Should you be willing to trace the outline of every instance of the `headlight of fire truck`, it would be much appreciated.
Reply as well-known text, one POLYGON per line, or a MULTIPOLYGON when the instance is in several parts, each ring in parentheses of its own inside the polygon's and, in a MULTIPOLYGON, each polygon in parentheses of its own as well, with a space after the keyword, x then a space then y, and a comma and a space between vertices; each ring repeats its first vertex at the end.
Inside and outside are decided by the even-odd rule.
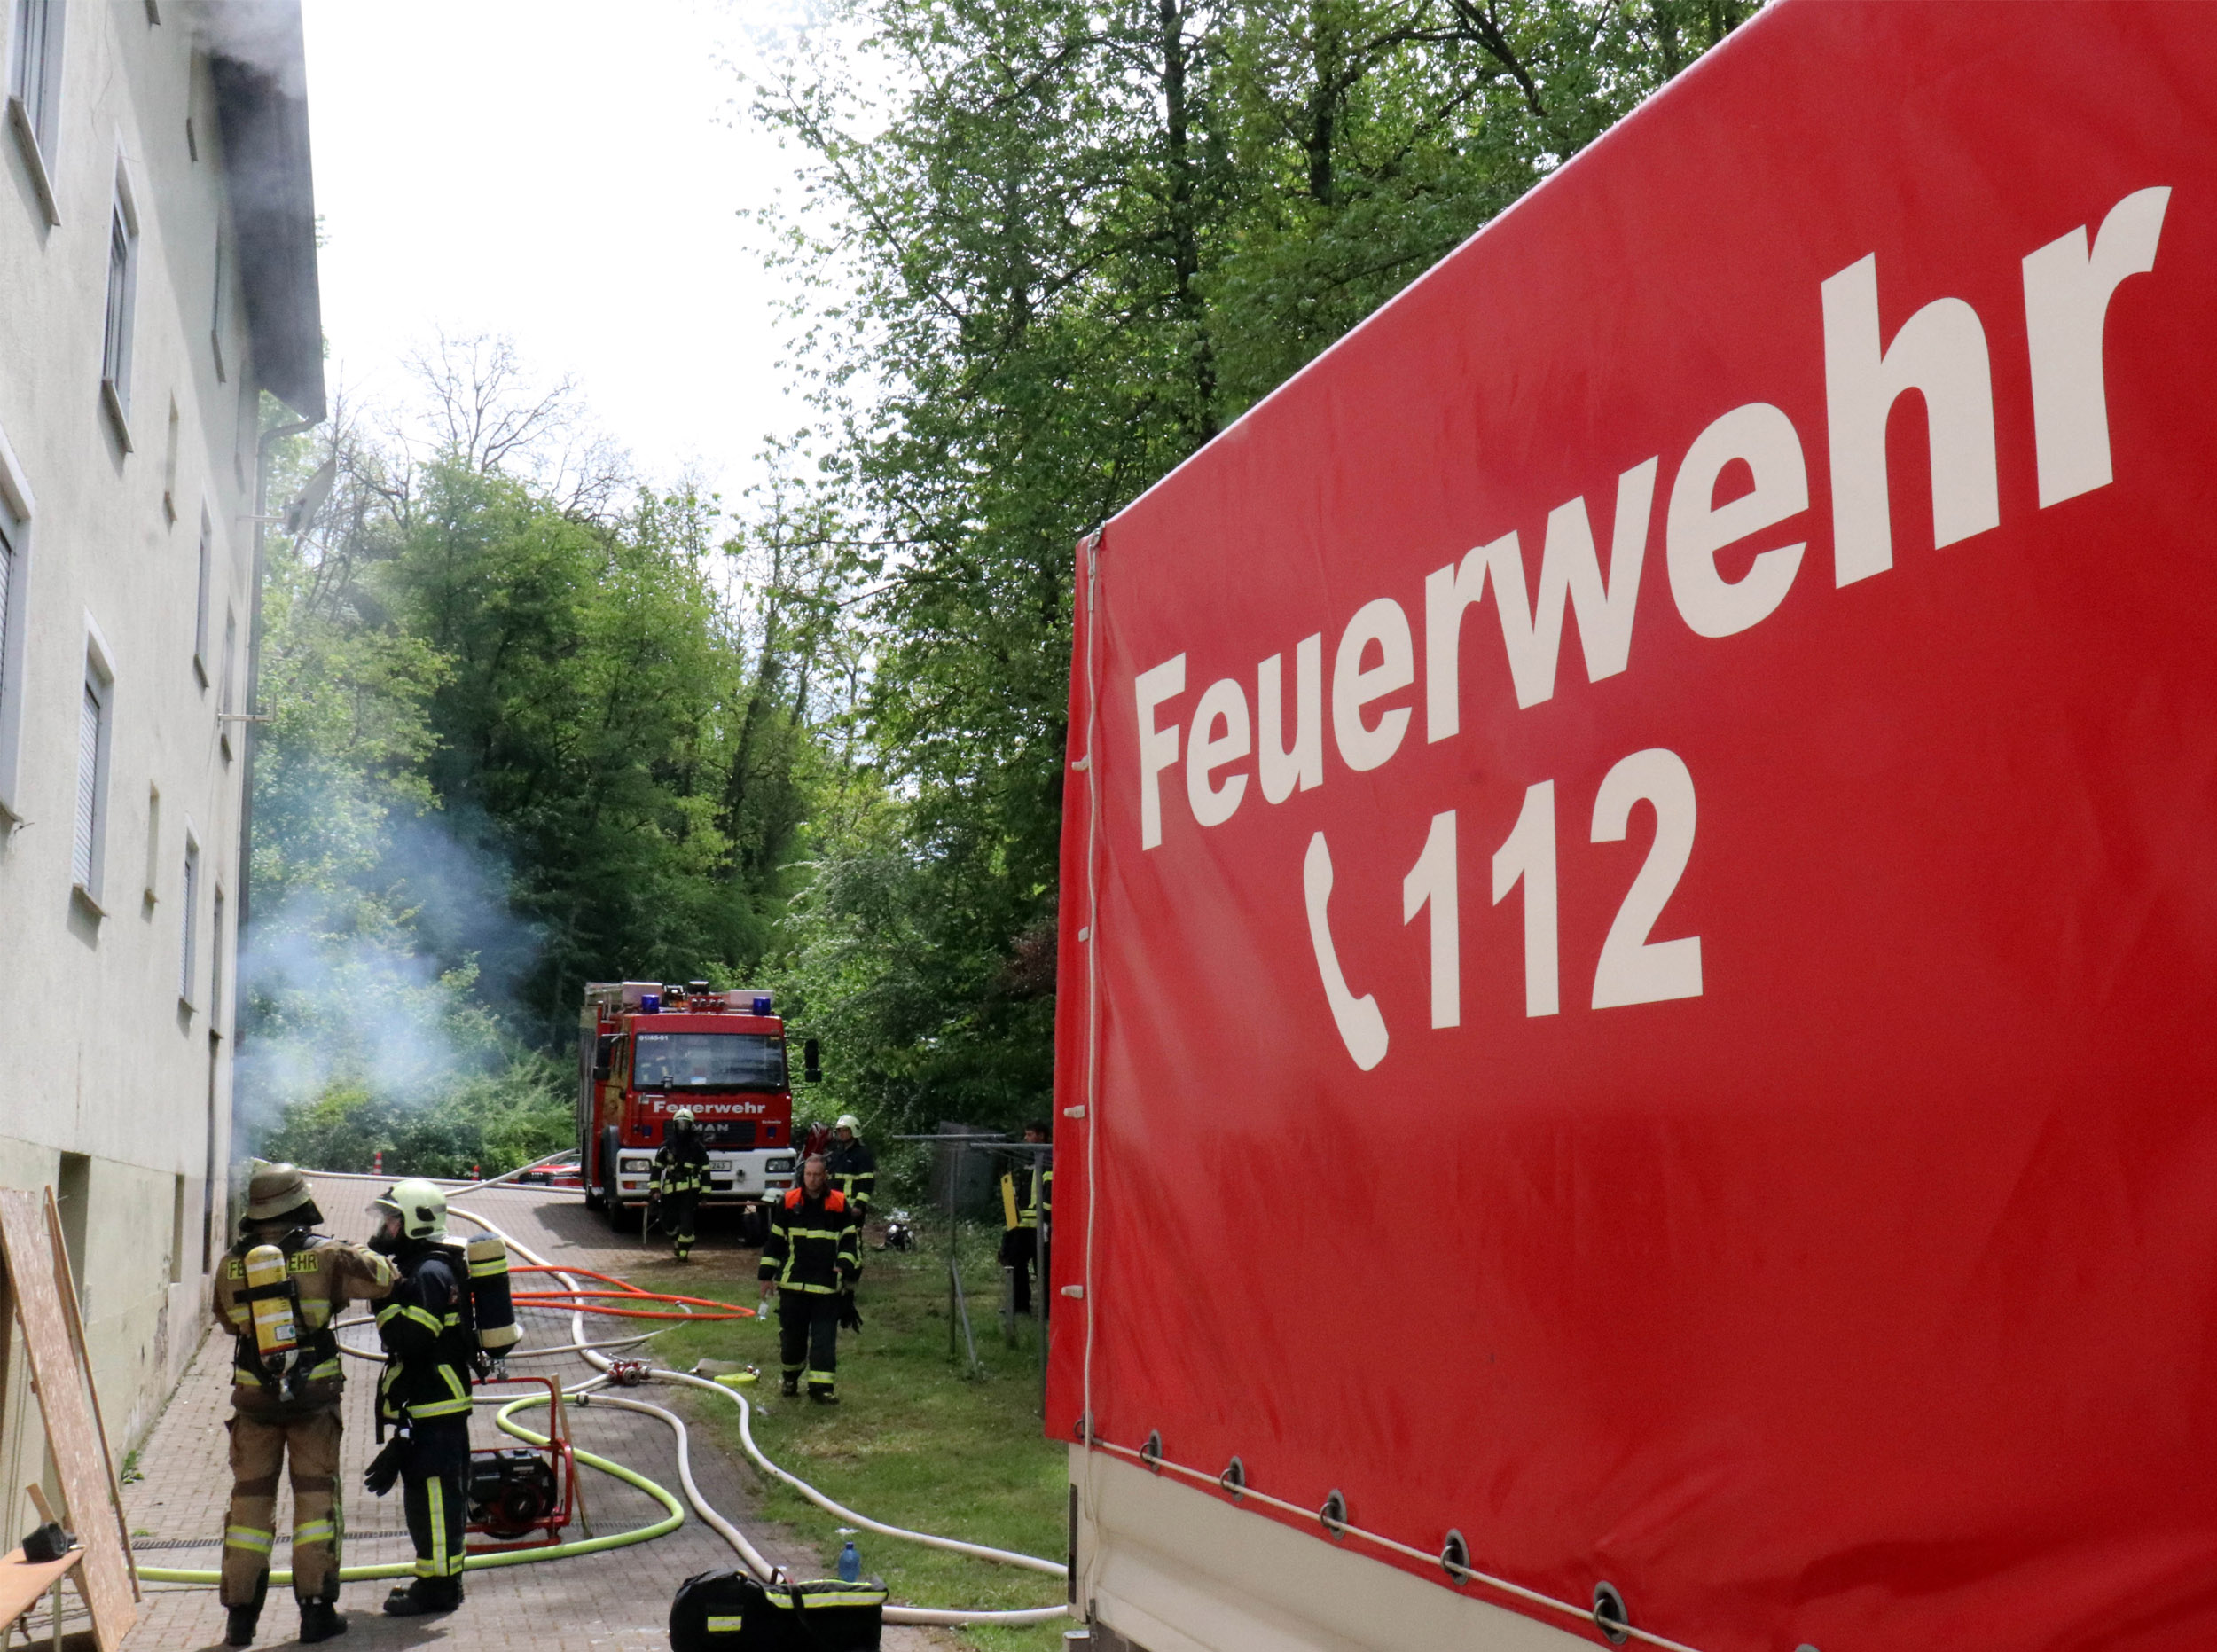
POLYGON ((767 1174, 789 1173, 795 1169, 795 1160, 790 1156, 767 1159, 764 1163, 764 1170, 767 1174))
POLYGON ((621 1155, 619 1158, 620 1170, 625 1174, 644 1174, 651 1170, 653 1160, 652 1155, 621 1155))

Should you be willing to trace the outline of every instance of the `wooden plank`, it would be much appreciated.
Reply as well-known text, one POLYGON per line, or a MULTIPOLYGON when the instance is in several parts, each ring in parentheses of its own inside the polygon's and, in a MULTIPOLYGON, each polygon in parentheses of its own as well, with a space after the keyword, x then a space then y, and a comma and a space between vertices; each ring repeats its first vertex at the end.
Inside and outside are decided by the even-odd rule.
POLYGON ((96 1384, 90 1381, 91 1362, 82 1325, 77 1292, 53 1190, 46 1188, 46 1214, 51 1241, 57 1265, 57 1287, 76 1362, 87 1374, 86 1391, 90 1398, 103 1462, 106 1468, 110 1502, 119 1530, 125 1534, 124 1551, 134 1601, 143 1600, 136 1568, 135 1554, 128 1539, 129 1526, 120 1493, 120 1481, 107 1438, 96 1384))
POLYGON ((79 1548, 53 1562, 35 1563, 27 1561, 20 1546, 0 1561, 0 1634, 83 1560, 84 1551, 79 1548))
POLYGON ((62 1267, 45 1214, 45 1194, 0 1189, 0 1255, 4 1257, 14 1309, 23 1327, 32 1376, 67 1507, 83 1548, 82 1585, 93 1621, 95 1639, 104 1652, 114 1652, 137 1617, 126 1560, 127 1528, 114 1516, 108 1496, 109 1469, 92 1414, 90 1373, 76 1357, 58 1293, 62 1267))

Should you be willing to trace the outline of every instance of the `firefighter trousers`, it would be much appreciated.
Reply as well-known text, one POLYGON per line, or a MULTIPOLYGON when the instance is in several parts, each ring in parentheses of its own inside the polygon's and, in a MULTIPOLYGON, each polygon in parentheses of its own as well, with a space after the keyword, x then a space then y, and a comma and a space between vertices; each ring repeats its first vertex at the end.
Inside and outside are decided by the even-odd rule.
POLYGON ((260 1606, 266 1590, 275 1532, 274 1517, 279 1476, 288 1463, 293 1496, 293 1587, 298 1601, 337 1601, 342 1518, 338 1483, 341 1425, 339 1410, 332 1406, 288 1416, 260 1416, 238 1409, 227 1423, 233 1486, 222 1553, 219 1597, 224 1607, 260 1606))
POLYGON ((419 1578, 458 1579, 464 1567, 467 1505, 466 1482, 469 1460, 467 1425, 465 1420, 435 1419, 414 1424, 410 1452, 403 1467, 403 1517, 417 1554, 413 1570, 419 1578))
POLYGON ((661 1200, 661 1220, 663 1229, 671 1237, 675 1259, 685 1262, 696 1241, 695 1229, 699 1195, 696 1191, 665 1192, 661 1200))
POLYGON ((778 1300, 782 1368, 785 1377, 803 1379, 811 1393, 830 1396, 834 1390, 840 1299, 837 1296, 785 1288, 779 1290, 778 1300))
POLYGON ((1020 1226, 1004 1230, 999 1250, 999 1264, 1013 1272, 1014 1312, 1020 1317, 1030 1317, 1032 1311, 1032 1272, 1036 1264, 1038 1232, 1036 1228, 1020 1226))

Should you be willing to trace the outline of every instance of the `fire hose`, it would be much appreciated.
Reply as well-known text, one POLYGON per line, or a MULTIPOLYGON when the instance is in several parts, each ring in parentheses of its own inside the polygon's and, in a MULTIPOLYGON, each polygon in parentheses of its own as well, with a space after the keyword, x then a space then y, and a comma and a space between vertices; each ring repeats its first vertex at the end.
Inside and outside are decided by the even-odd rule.
MULTIPOLYGON (((819 1507, 858 1528, 932 1547, 1063 1578, 1069 1576, 1063 1562, 891 1525, 872 1519, 837 1502, 768 1459, 755 1443, 751 1432, 751 1407, 737 1390, 686 1373, 653 1367, 646 1374, 655 1380, 683 1384, 723 1396, 739 1407, 741 1445, 757 1466, 819 1507)), ((653 1410, 678 1432, 680 1481, 694 1510, 732 1547, 747 1569, 764 1582, 772 1581, 775 1568, 700 1494, 690 1472, 688 1439, 681 1421, 666 1411, 630 1401, 633 1409, 653 1410)), ((953 1625, 972 1623, 1030 1624, 1068 1618, 1064 1606, 1020 1609, 945 1609, 889 1605, 883 1611, 886 1622, 953 1625)), ((511 1253, 569 1285, 576 1284, 572 1271, 556 1267, 479 1215, 450 1206, 449 1212, 503 1240, 511 1253)), ((586 1343, 582 1313, 608 1311, 599 1306, 572 1306, 573 1339, 586 1343)), ((612 1362, 590 1347, 582 1355, 605 1374, 612 1362)))
MULTIPOLYGON (((684 1525, 685 1507, 666 1488, 626 1467, 579 1448, 573 1448, 576 1460, 628 1484, 654 1499, 666 1511, 662 1520, 630 1530, 537 1547, 468 1554, 463 1567, 471 1570, 557 1560, 609 1551, 662 1537, 684 1525)), ((505 1432, 532 1445, 544 1446, 550 1440, 515 1421, 513 1413, 530 1406, 550 1405, 551 1396, 526 1396, 506 1402, 495 1415, 495 1423, 505 1432)), ((221 1573, 215 1570, 170 1568, 141 1564, 137 1569, 139 1578, 151 1582, 213 1586, 220 1582, 221 1573)), ((413 1561, 342 1567, 337 1575, 341 1582, 411 1578, 415 1572, 413 1561)), ((610 1397, 599 1397, 591 1401, 654 1414, 674 1424, 678 1420, 658 1408, 610 1397)), ((281 1588, 292 1583, 289 1568, 271 1572, 270 1585, 281 1588)))
MULTIPOLYGON (((529 1265, 517 1272, 545 1272, 564 1282, 561 1291, 517 1293, 518 1304, 570 1309, 574 1340, 570 1345, 515 1352, 577 1351, 600 1373, 563 1396, 651 1415, 671 1428, 676 1438, 680 1482, 689 1504, 758 1579, 772 1582, 778 1570, 700 1491, 690 1466, 689 1432, 683 1420, 663 1407, 605 1392, 612 1363, 599 1349, 637 1343, 644 1336, 596 1343, 584 1335, 584 1312, 680 1319, 756 1317, 756 1310, 735 1304, 645 1291, 611 1276, 555 1267, 479 1215, 450 1207, 450 1211, 498 1237, 529 1265), (607 1306, 607 1300, 636 1298, 681 1304, 670 1312, 607 1306), (600 1280, 615 1288, 588 1291, 576 1286, 577 1273, 600 1280)), ((686 1373, 648 1366, 646 1375, 718 1394, 739 1406, 741 1444, 753 1462, 815 1505, 862 1530, 999 1563, 1067 1577, 1062 1562, 882 1523, 838 1503, 765 1457, 752 1437, 750 1405, 736 1390, 686 1373)), ((685 1507, 668 1489, 624 1466, 573 1446, 576 1460, 631 1484, 655 1499, 667 1511, 662 1520, 626 1531, 530 1548, 469 1554, 465 1570, 547 1562, 613 1550, 666 1535, 685 1523, 685 1507)), ((983 1622, 1016 1625, 1054 1621, 1069 1616, 1064 1606, 1021 1609, 948 1609, 888 1605, 883 1614, 888 1622, 950 1625, 983 1622)), ((550 1443, 515 1421, 516 1412, 551 1403, 551 1397, 525 1396, 503 1404, 493 1420, 503 1431, 534 1446, 550 1443)), ((151 1582, 208 1586, 221 1581, 218 1570, 141 1565, 137 1575, 151 1582)), ((341 1583, 412 1577, 412 1562, 341 1568, 341 1583)), ((343 1352, 367 1360, 382 1361, 382 1354, 340 1343, 343 1352)), ((289 1569, 271 1573, 272 1585, 289 1585, 289 1569)), ((369 1321, 356 1319, 333 1327, 343 1329, 369 1321)))

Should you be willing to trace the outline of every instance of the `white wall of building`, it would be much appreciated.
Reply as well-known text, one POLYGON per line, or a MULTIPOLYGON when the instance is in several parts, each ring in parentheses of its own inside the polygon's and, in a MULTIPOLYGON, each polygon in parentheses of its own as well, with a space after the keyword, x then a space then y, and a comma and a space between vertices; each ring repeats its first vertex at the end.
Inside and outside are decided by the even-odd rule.
MULTIPOLYGON (((174 0, 48 0, 61 25, 59 109, 35 159, 16 120, 0 139, 0 498, 16 517, 4 659, 0 659, 0 1184, 61 1193, 103 1408, 118 1452, 142 1437, 201 1335, 205 1263, 223 1248, 246 724, 219 722, 222 711, 245 712, 255 597, 254 515, 259 389, 202 10, 174 0), (125 417, 102 389, 114 211, 120 198, 137 230, 125 417), (81 740, 89 661, 106 698, 95 875, 89 890, 76 875, 81 740), (187 846, 197 846, 197 877, 187 899, 187 846), (203 523, 208 542, 206 619, 201 621, 203 523)), ((10 1359, 0 1472, 23 1452, 20 1358, 10 1359)))

